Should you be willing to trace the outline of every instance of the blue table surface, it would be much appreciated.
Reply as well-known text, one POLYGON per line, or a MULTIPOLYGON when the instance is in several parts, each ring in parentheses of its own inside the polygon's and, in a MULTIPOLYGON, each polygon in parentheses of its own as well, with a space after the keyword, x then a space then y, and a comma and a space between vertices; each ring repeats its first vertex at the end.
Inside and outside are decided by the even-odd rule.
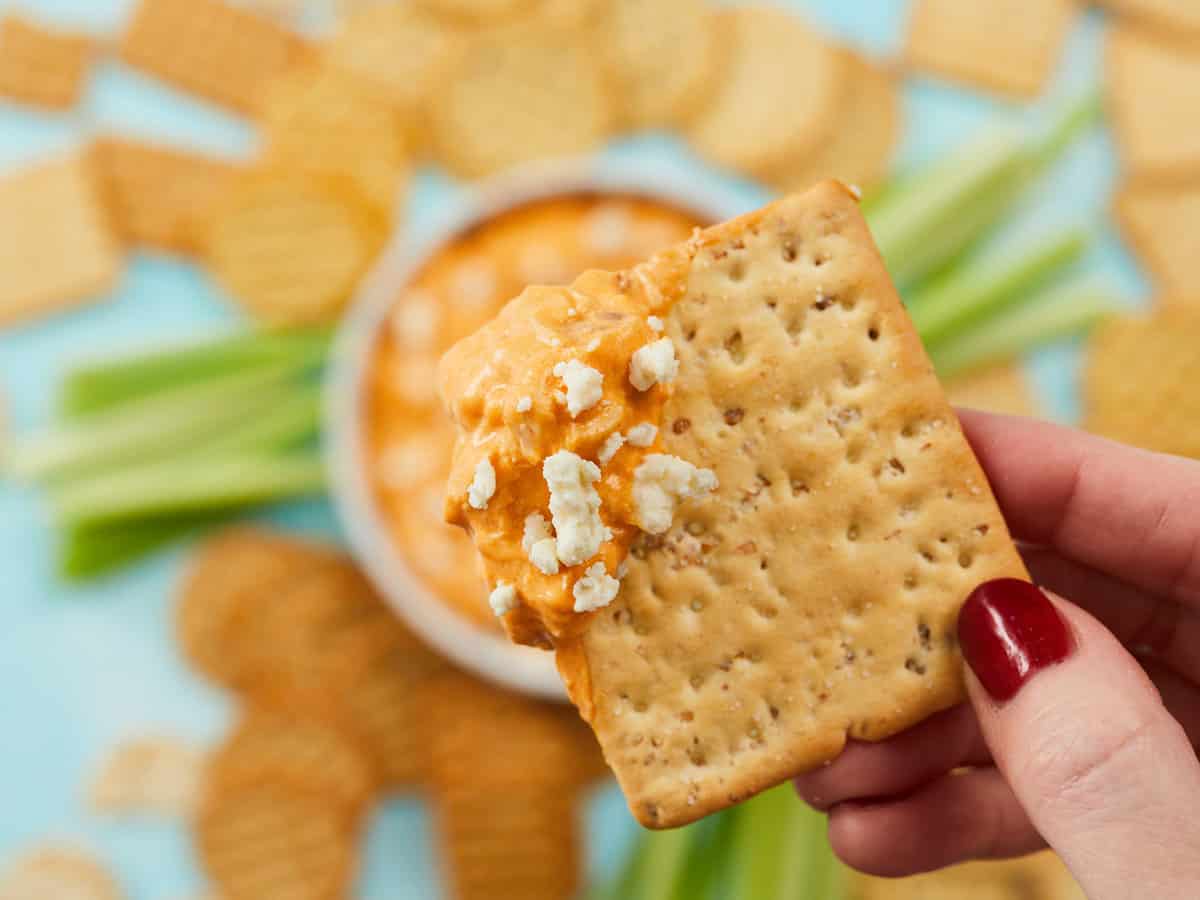
MULTIPOLYGON (((210 743, 222 733, 231 713, 229 700, 188 672, 171 638, 171 593, 187 548, 169 552, 130 572, 88 587, 67 586, 54 578, 54 540, 38 497, 24 487, 0 482, 0 805, 0 862, 42 837, 79 841, 113 862, 134 900, 167 900, 199 894, 203 885, 184 827, 156 822, 115 822, 90 815, 80 800, 81 787, 107 750, 123 736, 159 731, 210 743)), ((0 388, 7 404, 7 428, 17 432, 47 420, 56 379, 70 361, 123 346, 140 346, 237 321, 237 308, 201 270, 175 257, 136 253, 114 294, 92 307, 0 334, 0 388)), ((45 115, 0 103, 0 172, 73 146, 102 129, 167 140, 219 153, 243 155, 253 152, 256 140, 253 126, 110 60, 96 68, 82 106, 69 115, 45 115)), ((1021 107, 927 80, 910 79, 904 94, 909 125, 900 159, 917 161, 956 143, 995 117, 1037 121, 1059 100, 1097 82, 1104 20, 1095 11, 1080 18, 1046 98, 1021 107)), ((1105 219, 1116 168, 1108 138, 1099 133, 1077 145, 1028 204, 1015 230, 1050 228, 1067 221, 1102 223, 1102 237, 1086 264, 1136 305, 1146 286, 1105 219)), ((358 897, 393 899, 439 897, 427 821, 419 800, 401 799, 381 807, 371 827, 358 897)), ((908 3, 903 0, 792 0, 826 33, 875 53, 895 53, 901 44, 908 3)), ((698 162, 678 141, 659 134, 625 138, 604 150, 605 162, 617 166, 652 162, 670 164, 702 180, 743 192, 748 207, 764 196, 752 185, 734 182, 698 162)), ((47 21, 114 34, 129 11, 131 0, 0 0, 0 13, 17 7, 47 21)), ((1069 422, 1075 415, 1076 347, 1060 347, 1038 353, 1027 367, 1050 415, 1069 422)), ((612 789, 599 792, 588 809, 591 866, 609 867, 633 832, 619 795, 612 789)), ((432 171, 419 176, 408 216, 413 230, 469 189, 432 171)), ((291 528, 336 537, 339 528, 326 502, 314 502, 283 509, 268 517, 291 528)))

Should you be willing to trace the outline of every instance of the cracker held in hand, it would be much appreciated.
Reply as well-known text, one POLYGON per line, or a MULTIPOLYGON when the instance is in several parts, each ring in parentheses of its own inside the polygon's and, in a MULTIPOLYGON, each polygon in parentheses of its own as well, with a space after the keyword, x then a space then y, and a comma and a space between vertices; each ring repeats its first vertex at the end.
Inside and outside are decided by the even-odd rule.
POLYGON ((879 257, 851 192, 837 181, 705 231, 626 273, 589 272, 567 288, 529 288, 485 328, 456 345, 441 362, 442 391, 461 430, 448 486, 447 517, 470 528, 485 563, 494 608, 515 640, 554 647, 569 694, 593 728, 638 820, 651 827, 683 825, 835 757, 848 739, 881 740, 962 699, 961 668, 954 637, 956 612, 967 593, 983 579, 1025 574, 1002 517, 879 257))

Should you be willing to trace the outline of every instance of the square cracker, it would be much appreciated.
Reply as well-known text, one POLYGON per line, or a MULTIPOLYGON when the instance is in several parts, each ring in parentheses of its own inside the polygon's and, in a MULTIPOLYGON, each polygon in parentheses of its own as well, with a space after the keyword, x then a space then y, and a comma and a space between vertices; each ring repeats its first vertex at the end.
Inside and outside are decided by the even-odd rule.
POLYGON ((10 174, 0 179, 0 326, 99 297, 113 285, 122 262, 88 167, 81 156, 73 155, 10 174))
POLYGON ((1191 32, 1193 36, 1200 37, 1200 5, 1193 0, 1101 0, 1101 4, 1115 12, 1151 26, 1174 32, 1183 31, 1191 32))
POLYGON ((1200 175, 1200 130, 1195 123, 1200 104, 1200 42, 1173 44, 1149 31, 1121 23, 1110 32, 1106 52, 1108 104, 1113 123, 1114 135, 1122 160, 1135 174, 1153 176, 1200 175))
POLYGON ((256 114, 261 94, 270 80, 311 53, 310 45, 293 31, 254 13, 234 8, 218 0, 141 0, 122 42, 120 51, 123 60, 177 86, 242 113, 256 114))
POLYGON ((848 189, 835 181, 824 184, 702 233, 689 244, 685 292, 663 317, 679 358, 679 372, 661 418, 662 451, 716 471, 719 488, 682 506, 668 533, 635 541, 619 595, 587 624, 578 645, 558 658, 573 697, 589 720, 638 820, 650 827, 680 826, 836 757, 848 738, 879 741, 962 699, 961 664, 955 637, 956 612, 969 591, 988 578, 1026 575, 1000 512, 848 189))
POLYGON ((952 80, 1022 98, 1033 97, 1040 93, 1054 68, 1069 27, 1078 7, 1076 0, 991 0, 987 2, 966 2, 962 0, 916 0, 908 26, 906 57, 911 66, 952 80))
POLYGON ((200 252, 202 228, 208 214, 234 183, 240 168, 236 163, 161 145, 148 144, 117 137, 99 139, 93 147, 93 157, 106 201, 116 227, 126 241, 179 253, 195 254, 200 252))
POLYGON ((1200 178, 1192 184, 1159 185, 1136 183, 1123 186, 1115 197, 1115 210, 1122 232, 1162 292, 1184 296, 1196 293, 1200 280, 1200 178))
POLYGON ((7 15, 0 22, 0 95, 25 104, 53 109, 71 109, 80 97, 92 53, 92 45, 87 37, 44 29, 16 15, 7 15))

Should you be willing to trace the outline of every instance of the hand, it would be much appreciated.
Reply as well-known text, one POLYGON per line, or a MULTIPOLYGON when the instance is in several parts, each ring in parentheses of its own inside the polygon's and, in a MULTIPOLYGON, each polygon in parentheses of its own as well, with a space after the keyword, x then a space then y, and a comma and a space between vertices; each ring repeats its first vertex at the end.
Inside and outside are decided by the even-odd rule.
POLYGON ((962 421, 1036 582, 1048 592, 1012 580, 983 584, 968 597, 958 620, 970 701, 879 744, 851 743, 832 764, 796 779, 797 790, 812 806, 830 811, 829 835, 836 853, 851 866, 879 875, 899 877, 969 859, 1015 856, 1051 845, 1063 858, 1091 900, 1144 897, 1166 900, 1200 897, 1200 767, 1194 746, 1200 739, 1200 463, 1133 449, 1071 430, 1020 419, 962 412, 962 421))

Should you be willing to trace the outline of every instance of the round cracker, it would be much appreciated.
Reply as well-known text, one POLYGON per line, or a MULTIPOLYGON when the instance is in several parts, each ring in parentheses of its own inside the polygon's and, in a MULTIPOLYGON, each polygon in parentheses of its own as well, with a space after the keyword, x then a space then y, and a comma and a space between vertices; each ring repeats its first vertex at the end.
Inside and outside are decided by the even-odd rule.
POLYGON ((0 874, 0 900, 45 900, 68 897, 74 900, 122 900, 124 895, 114 877, 104 865, 89 853, 81 849, 62 845, 44 845, 29 849, 13 858, 0 874))
POLYGON ((843 58, 796 17, 782 10, 751 6, 717 10, 718 30, 731 42, 729 62, 703 112, 688 125, 687 137, 700 154, 719 164, 751 174, 767 173, 786 160, 801 158, 825 140, 836 119, 843 58))
POLYGON ((291 171, 340 176, 356 181, 361 191, 385 216, 391 213, 408 174, 403 129, 393 108, 343 70, 327 65, 310 65, 296 68, 272 82, 264 95, 261 116, 266 158, 291 171))
POLYGON ((198 853, 207 873, 225 900, 338 900, 349 895, 355 872, 361 815, 347 820, 345 812, 320 793, 298 789, 293 782, 266 776, 254 782, 242 782, 237 788, 211 792, 202 804, 194 832, 198 853))
POLYGON ((480 177, 536 159, 576 155, 595 149, 610 133, 614 112, 612 93, 593 48, 570 32, 530 25, 482 32, 460 58, 433 110, 433 140, 437 154, 452 170, 465 177, 480 177))
POLYGON ((602 59, 612 78, 621 87, 622 117, 632 127, 668 126, 686 121, 696 113, 712 93, 722 69, 722 36, 718 29, 720 18, 712 12, 705 0, 660 0, 651 4, 640 0, 612 0, 602 18, 602 59))
POLYGON ((826 140, 805 155, 779 165, 769 178, 771 184, 783 193, 801 191, 824 179, 832 177, 864 190, 879 183, 885 176, 902 128, 900 89, 895 79, 886 69, 846 49, 844 69, 847 74, 844 105, 837 123, 826 140))
POLYGON ((176 818, 186 818, 194 811, 204 766, 204 753, 197 748, 177 738, 168 736, 148 736, 125 741, 114 749, 90 785, 88 792, 89 805, 95 811, 109 814, 146 813, 176 818))
POLYGON ((327 176, 304 175, 267 167, 252 174, 237 184, 208 225, 207 256, 213 273, 226 289, 256 317, 271 324, 304 325, 332 322, 343 309, 383 243, 386 226, 351 180, 327 176))

